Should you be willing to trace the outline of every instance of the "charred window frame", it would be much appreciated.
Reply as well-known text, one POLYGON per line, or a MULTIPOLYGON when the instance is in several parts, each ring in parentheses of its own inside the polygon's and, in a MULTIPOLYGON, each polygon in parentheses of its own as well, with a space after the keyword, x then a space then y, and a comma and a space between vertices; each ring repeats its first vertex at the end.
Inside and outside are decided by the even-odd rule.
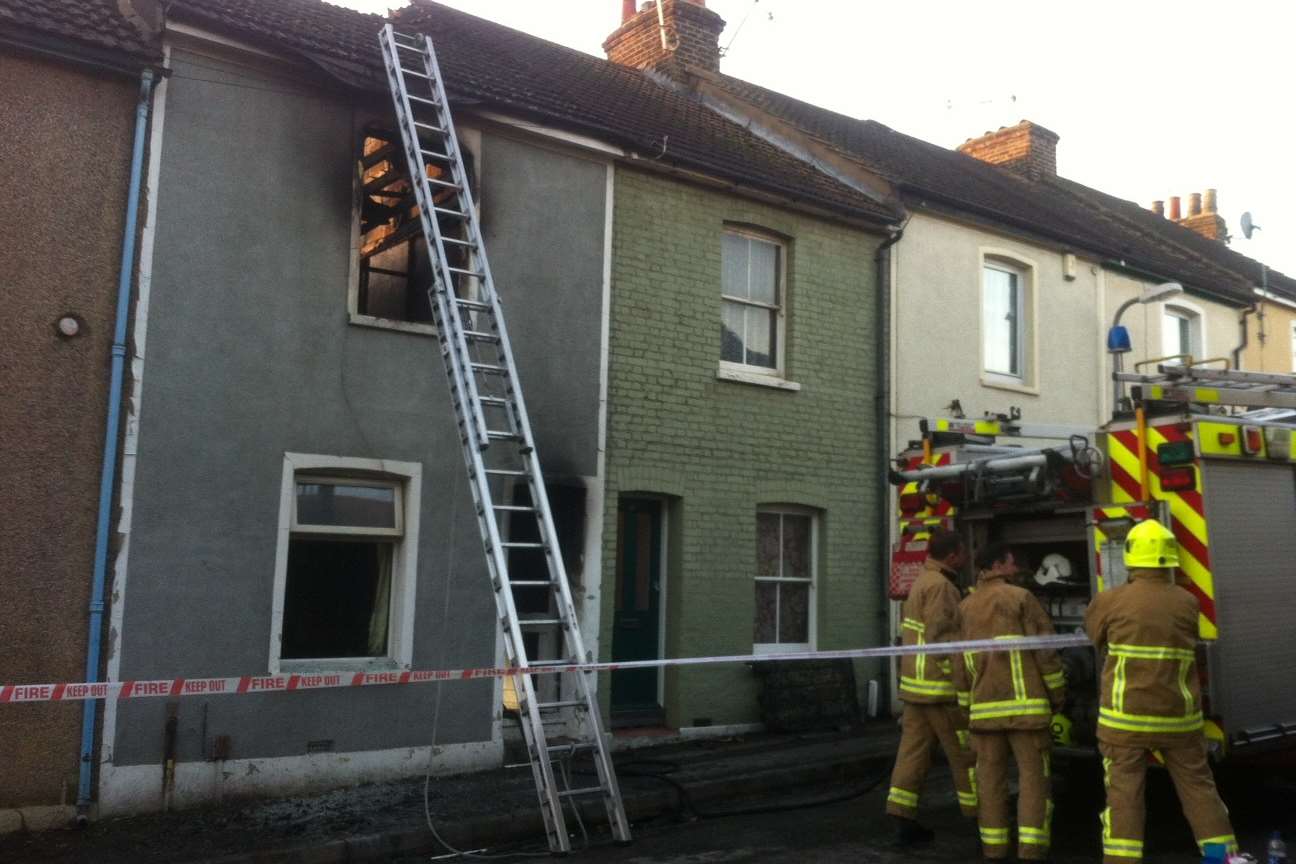
MULTIPOLYGON (((370 124, 359 132, 356 145, 357 245, 358 266, 351 296, 352 322, 432 334, 433 317, 428 291, 432 281, 432 271, 422 233, 420 217, 399 136, 395 131, 370 124)), ((472 153, 460 145, 475 200, 476 175, 472 153)), ((429 175, 435 179, 445 170, 443 165, 428 164, 429 175)))

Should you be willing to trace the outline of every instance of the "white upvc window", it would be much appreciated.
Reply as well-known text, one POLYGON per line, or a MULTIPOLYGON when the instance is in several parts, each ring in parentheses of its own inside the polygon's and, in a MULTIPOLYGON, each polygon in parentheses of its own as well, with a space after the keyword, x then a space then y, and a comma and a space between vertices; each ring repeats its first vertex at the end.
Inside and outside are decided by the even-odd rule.
POLYGON ((421 464, 413 463, 289 453, 285 455, 273 605, 270 662, 271 672, 326 669, 407 669, 411 661, 421 476, 421 464))
POLYGON ((784 506, 761 506, 757 513, 754 642, 754 653, 767 653, 814 650, 816 643, 816 596, 819 532, 819 516, 810 509, 784 506))
POLYGON ((1202 318, 1200 312, 1184 307, 1167 305, 1164 309, 1162 323, 1162 355, 1166 357, 1191 356, 1195 361, 1203 358, 1202 318))
POLYGON ((1027 378, 1027 334, 1029 323, 1027 316, 1027 281, 1023 270, 1002 262, 986 260, 983 266, 982 311, 982 348, 983 368, 986 373, 1024 382, 1027 378))
POLYGON ((752 231, 729 227, 722 234, 722 278, 721 367, 734 371, 779 376, 784 372, 785 296, 786 249, 783 243, 752 231))

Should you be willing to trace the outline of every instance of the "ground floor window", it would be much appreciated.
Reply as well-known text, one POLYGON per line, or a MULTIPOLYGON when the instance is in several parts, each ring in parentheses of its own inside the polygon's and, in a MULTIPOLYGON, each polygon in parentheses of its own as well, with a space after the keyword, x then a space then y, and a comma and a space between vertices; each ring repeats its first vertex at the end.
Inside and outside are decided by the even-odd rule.
POLYGON ((763 506, 757 512, 754 645, 756 651, 812 650, 815 642, 815 587, 817 580, 817 555, 819 519, 815 511, 799 508, 763 506))
POLYGON ((271 648, 272 667, 294 668, 304 665, 396 666, 408 663, 414 569, 417 551, 418 465, 290 454, 285 468, 275 600, 275 632, 271 648))

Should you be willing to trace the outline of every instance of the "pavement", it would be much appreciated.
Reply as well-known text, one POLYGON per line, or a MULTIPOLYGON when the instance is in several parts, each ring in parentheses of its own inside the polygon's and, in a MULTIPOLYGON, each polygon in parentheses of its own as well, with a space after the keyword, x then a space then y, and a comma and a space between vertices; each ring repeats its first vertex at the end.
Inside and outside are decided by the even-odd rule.
MULTIPOLYGON (((654 746, 615 755, 635 842, 626 848, 612 845, 596 801, 585 808, 585 829, 569 820, 575 839, 574 861, 616 864, 733 864, 968 862, 980 857, 974 825, 960 815, 948 770, 935 767, 924 791, 922 819, 936 830, 935 842, 919 848, 899 849, 883 809, 899 728, 884 720, 847 733, 764 735, 654 746)), ((84 829, 0 837, 0 862, 130 864, 335 864, 368 861, 408 864, 438 860, 451 847, 512 859, 547 855, 529 768, 522 767, 433 780, 428 784, 428 810, 440 839, 426 825, 423 780, 361 786, 307 798, 251 802, 204 810, 99 822, 84 829)), ((1220 778, 1243 848, 1263 861, 1268 834, 1276 829, 1296 839, 1296 765, 1271 760, 1230 766, 1220 778)), ((1060 766, 1055 776, 1054 862, 1068 864, 1099 861, 1098 814, 1104 799, 1097 765, 1090 761, 1060 766)), ((1199 860, 1167 776, 1151 771, 1148 782, 1148 864, 1182 864, 1199 860)))
MULTIPOLYGON (((341 789, 319 796, 246 802, 207 809, 96 822, 84 829, 0 836, 0 862, 71 862, 75 864, 173 864, 338 864, 364 861, 421 860, 444 848, 426 822, 423 779, 341 789)), ((842 790, 883 782, 898 740, 898 726, 881 720, 849 732, 749 736, 671 744, 618 752, 615 758, 628 816, 633 824, 675 823, 728 812, 732 801, 775 798, 825 787, 840 796, 842 790)), ((544 835, 529 767, 522 766, 447 778, 432 778, 427 787, 428 808, 439 837, 459 849, 512 847, 543 851, 544 835)), ((583 811, 594 843, 607 842, 600 829, 601 805, 590 801, 583 811)))

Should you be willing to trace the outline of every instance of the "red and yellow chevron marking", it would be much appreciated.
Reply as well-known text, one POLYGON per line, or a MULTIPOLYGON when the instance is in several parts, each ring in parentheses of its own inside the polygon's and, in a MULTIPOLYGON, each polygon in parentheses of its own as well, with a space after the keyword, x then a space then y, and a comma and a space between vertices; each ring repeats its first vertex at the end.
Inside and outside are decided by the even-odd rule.
MULTIPOLYGON (((1149 498, 1168 502, 1171 515, 1171 529, 1180 545, 1181 561, 1179 570, 1186 588, 1197 597, 1201 611, 1199 622, 1200 634, 1203 639, 1217 639, 1218 633, 1207 527, 1201 490, 1201 475, 1199 466, 1193 465, 1197 478, 1196 489, 1182 492, 1166 492, 1160 486, 1160 465, 1155 451, 1160 444, 1185 440, 1190 436, 1186 429, 1176 424, 1157 427, 1148 427, 1147 455, 1149 472, 1149 498)), ((1117 503, 1138 501, 1140 496, 1137 433, 1133 430, 1108 432, 1108 449, 1112 482, 1112 498, 1117 503)))
POLYGON ((1106 590, 1102 562, 1102 551, 1108 540, 1107 534, 1102 529, 1102 523, 1131 519, 1136 521, 1148 519, 1150 515, 1148 508, 1142 504, 1132 506, 1112 506, 1095 508, 1093 512, 1094 532, 1094 571, 1096 575, 1098 591, 1106 590))
MULTIPOLYGON (((901 518, 902 526, 920 524, 939 525, 952 516, 955 511, 951 501, 930 493, 926 498, 926 506, 920 510, 901 518)), ((905 470, 914 470, 926 464, 936 467, 950 464, 953 456, 950 452, 932 453, 930 460, 917 456, 909 458, 905 466, 905 470)), ((919 485, 917 481, 911 481, 900 488, 899 495, 919 494, 919 485)))

